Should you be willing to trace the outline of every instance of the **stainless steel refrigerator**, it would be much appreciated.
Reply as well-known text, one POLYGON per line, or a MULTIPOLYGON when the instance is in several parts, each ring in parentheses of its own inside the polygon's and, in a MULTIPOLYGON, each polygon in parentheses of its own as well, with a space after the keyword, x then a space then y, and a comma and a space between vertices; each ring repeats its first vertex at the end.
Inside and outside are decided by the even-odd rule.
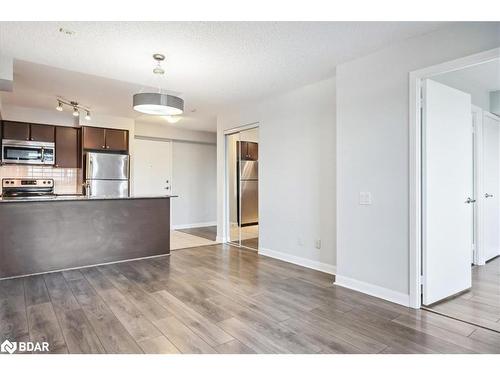
POLYGON ((85 179, 86 195, 93 197, 125 197, 129 196, 129 156, 120 154, 98 153, 90 152, 86 154, 85 173, 85 179))
POLYGON ((238 208, 239 212, 238 219, 240 226, 259 224, 258 223, 258 161, 241 160, 239 163, 239 171, 238 175, 239 179, 238 184, 238 208))

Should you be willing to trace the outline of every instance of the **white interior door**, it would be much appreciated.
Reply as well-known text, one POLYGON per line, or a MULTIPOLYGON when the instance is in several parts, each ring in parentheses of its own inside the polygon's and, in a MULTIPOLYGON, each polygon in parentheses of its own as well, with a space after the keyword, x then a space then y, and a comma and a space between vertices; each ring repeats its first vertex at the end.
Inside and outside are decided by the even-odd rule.
POLYGON ((422 241, 423 301, 425 306, 467 289, 471 287, 471 252, 473 237, 473 202, 467 203, 469 197, 473 201, 473 149, 471 105, 471 95, 430 80, 425 80, 423 90, 424 97, 422 122, 423 140, 423 166, 422 207, 423 221, 422 229, 423 237, 422 241))
POLYGON ((500 201, 499 197, 500 193, 500 121, 491 114, 485 113, 483 119, 483 192, 479 199, 482 199, 483 205, 483 252, 485 261, 500 255, 500 201))
POLYGON ((135 139, 133 160, 134 164, 134 195, 166 195, 171 194, 172 162, 172 146, 170 141, 160 141, 139 139, 135 139))

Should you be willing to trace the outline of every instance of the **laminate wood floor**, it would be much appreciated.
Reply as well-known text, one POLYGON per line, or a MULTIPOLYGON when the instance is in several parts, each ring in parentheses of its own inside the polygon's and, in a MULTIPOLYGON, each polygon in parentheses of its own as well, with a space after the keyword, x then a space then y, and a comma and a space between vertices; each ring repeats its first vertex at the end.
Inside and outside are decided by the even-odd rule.
POLYGON ((225 245, 177 250, 169 256, 0 281, 0 340, 24 341, 28 340, 49 341, 51 353, 500 353, 500 334, 421 310, 413 310, 331 284, 333 276, 259 255, 255 252, 225 245))
POLYGON ((500 332, 500 256, 488 262, 486 265, 472 267, 472 288, 468 291, 457 296, 435 304, 430 307, 434 311, 488 328, 500 332))
POLYGON ((212 241, 216 241, 217 231, 217 226, 211 226, 207 227, 190 228, 184 229, 177 229, 177 231, 204 238, 212 241))

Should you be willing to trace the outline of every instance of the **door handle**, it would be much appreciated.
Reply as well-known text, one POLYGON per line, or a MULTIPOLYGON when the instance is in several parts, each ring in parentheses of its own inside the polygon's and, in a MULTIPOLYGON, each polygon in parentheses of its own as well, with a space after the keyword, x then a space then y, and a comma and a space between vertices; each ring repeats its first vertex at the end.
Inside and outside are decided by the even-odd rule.
POLYGON ((488 198, 493 197, 493 194, 486 193, 485 196, 485 198, 488 198))
POLYGON ((474 199, 470 199, 472 198, 468 197, 465 203, 469 204, 474 203, 477 201, 474 199))

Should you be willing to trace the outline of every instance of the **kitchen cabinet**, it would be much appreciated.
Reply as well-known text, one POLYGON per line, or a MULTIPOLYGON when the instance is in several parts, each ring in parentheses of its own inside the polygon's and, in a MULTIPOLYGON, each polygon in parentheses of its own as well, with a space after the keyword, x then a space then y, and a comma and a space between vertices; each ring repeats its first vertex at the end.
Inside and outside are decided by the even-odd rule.
POLYGON ((50 125, 34 124, 30 124, 30 141, 47 142, 55 142, 55 126, 50 125))
POLYGON ((128 151, 128 130, 113 129, 92 127, 83 127, 83 149, 92 150, 102 150, 120 152, 124 152, 128 151))
POLYGON ((58 127, 55 128, 55 138, 56 162, 55 167, 66 168, 80 168, 79 158, 80 144, 80 133, 79 129, 70 127, 58 127))
POLYGON ((7 121, 3 121, 3 138, 5 139, 16 140, 29 141, 30 137, 30 124, 28 123, 17 122, 7 121))
POLYGON ((112 151, 128 151, 128 133, 126 130, 112 129, 105 129, 105 135, 106 149, 112 151))
POLYGON ((258 143, 252 142, 246 142, 247 144, 247 159, 245 160, 252 160, 257 161, 258 159, 258 143))
POLYGON ((105 137, 105 128, 89 127, 83 127, 83 148, 85 149, 102 150, 106 148, 105 137))
POLYGON ((242 142, 237 142, 237 146, 238 148, 241 143, 240 157, 238 157, 242 160, 258 161, 258 143, 245 141, 240 141, 242 142))
POLYGON ((27 141, 50 142, 54 142, 54 131, 55 127, 51 125, 37 124, 32 124, 21 122, 3 121, 3 138, 5 139, 27 141))

